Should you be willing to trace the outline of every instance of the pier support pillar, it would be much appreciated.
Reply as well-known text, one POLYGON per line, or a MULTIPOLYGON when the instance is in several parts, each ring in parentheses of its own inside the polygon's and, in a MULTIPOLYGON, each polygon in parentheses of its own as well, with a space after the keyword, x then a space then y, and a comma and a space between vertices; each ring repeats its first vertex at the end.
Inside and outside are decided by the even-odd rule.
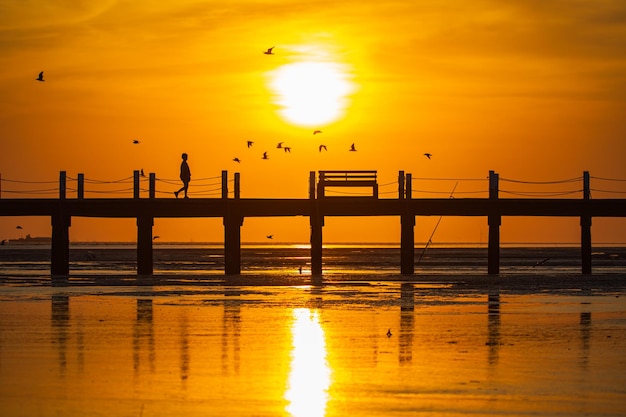
POLYGON ((414 235, 415 217, 407 214, 404 214, 401 218, 401 254, 400 252, 401 260, 401 274, 406 275, 410 275, 414 274, 414 266, 415 262, 414 257, 414 235))
POLYGON ((55 284, 65 282, 69 274, 69 228, 71 224, 71 217, 60 213, 55 213, 51 219, 52 228, 51 251, 51 267, 52 283, 55 284))
MULTIPOLYGON (((591 216, 585 214, 580 218, 581 232, 581 258, 582 274, 592 274, 592 255, 591 227, 592 221, 591 216)), ((590 176, 588 171, 583 172, 583 199, 586 201, 590 200, 591 196, 590 189, 590 176)))
POLYGON ((316 176, 314 171, 310 172, 309 185, 309 196, 311 204, 310 223, 310 235, 311 275, 317 277, 322 276, 322 257, 323 233, 324 217, 320 214, 319 205, 319 199, 316 198, 316 176))
POLYGON ((241 227, 243 223, 243 217, 229 213, 223 220, 224 228, 224 250, 225 272, 226 275, 239 275, 241 272, 241 227))
MULTIPOLYGON (((500 258, 500 233, 501 217, 496 207, 492 207, 488 216, 489 235, 488 240, 488 275, 494 275, 499 274, 500 258)), ((497 204, 499 187, 499 175, 493 171, 489 171, 489 198, 494 201, 492 202, 497 204)))
POLYGON ((411 174, 405 174, 400 170, 399 179, 399 184, 401 184, 399 191, 399 198, 405 200, 405 206, 403 214, 401 216, 401 246, 400 250, 401 264, 401 274, 406 275, 410 275, 414 274, 414 269, 415 261, 414 257, 415 249, 414 251, 415 241, 414 234, 415 218, 410 209, 410 204, 412 197, 412 178, 411 174))
POLYGON ((137 271, 138 275, 149 275, 153 274, 153 232, 154 219, 150 216, 138 216, 137 220, 137 271))

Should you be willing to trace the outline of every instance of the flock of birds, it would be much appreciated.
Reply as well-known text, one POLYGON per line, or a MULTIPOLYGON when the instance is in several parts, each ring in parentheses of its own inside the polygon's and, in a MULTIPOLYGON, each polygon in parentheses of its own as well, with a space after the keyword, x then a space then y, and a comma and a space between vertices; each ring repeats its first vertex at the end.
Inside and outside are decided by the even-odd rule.
MULTIPOLYGON (((291 153, 291 147, 287 146, 283 146, 283 142, 279 142, 277 146, 278 149, 282 149, 286 153, 291 153)), ((275 55, 273 51, 275 47, 275 45, 262 52, 267 55, 275 55)), ((323 144, 318 145, 318 152, 328 151, 327 145, 323 144)), ((40 71, 36 80, 40 82, 44 82, 44 71, 40 71)), ((357 152, 356 146, 353 142, 348 150, 351 152, 357 152)), ((261 159, 265 160, 269 160, 269 155, 266 150, 262 155, 261 159)), ((233 161, 237 163, 242 163, 241 159, 238 157, 234 157, 233 161)), ((426 158, 431 159, 432 155, 431 153, 425 153, 423 154, 426 158)), ((312 135, 317 135, 323 132, 320 130, 314 130, 312 135)), ((249 148, 253 145, 254 141, 247 141, 247 147, 249 148)), ((140 140, 135 139, 131 142, 136 145, 140 144, 140 140)))

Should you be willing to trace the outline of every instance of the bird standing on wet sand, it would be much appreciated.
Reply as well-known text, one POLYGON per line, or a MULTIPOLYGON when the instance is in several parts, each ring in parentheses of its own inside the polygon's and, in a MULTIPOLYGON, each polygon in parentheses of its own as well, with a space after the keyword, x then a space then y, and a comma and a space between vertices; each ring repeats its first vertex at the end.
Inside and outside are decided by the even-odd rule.
POLYGON ((269 239, 273 239, 273 235, 267 235, 266 238, 269 239))
POLYGON ((39 74, 37 79, 35 80, 43 82, 45 81, 44 78, 44 73, 42 70, 39 74))
POLYGON ((327 152, 327 149, 326 145, 321 144, 320 146, 319 144, 319 152, 323 151, 321 150, 326 150, 327 152))
POLYGON ((233 161, 239 163, 241 162, 239 158, 238 157, 234 157, 236 158, 233 158, 233 161))
POLYGON ((289 147, 283 147, 285 153, 289 153, 291 152, 291 148, 289 147))
POLYGON ((282 144, 285 142, 279 142, 276 147, 277 149, 281 149, 282 148, 282 144))
POLYGON ((139 144, 140 142, 140 141, 136 139, 131 143, 135 144, 139 144))
POLYGON ((428 153, 424 153, 424 157, 425 156, 429 159, 431 159, 432 154, 428 153))
POLYGON ((159 235, 155 235, 153 238, 153 240, 159 239, 161 237, 159 235))
POLYGON ((386 337, 391 337, 392 335, 391 331, 389 328, 386 334, 388 336, 386 337))
POLYGON ((273 49, 276 47, 274 46, 270 48, 269 47, 266 51, 262 52, 267 55, 272 55, 273 53, 273 49))
POLYGON ((141 177, 145 177, 145 174, 143 168, 140 170, 140 175, 141 177))
POLYGON ((20 225, 18 225, 17 224, 16 229, 22 229, 24 228, 20 225))
POLYGON ((315 130, 314 132, 313 130, 313 135, 320 134, 318 133, 322 133, 322 132, 321 130, 315 130))
POLYGON ((268 152, 264 152, 262 158, 263 159, 269 159, 269 157, 267 153, 268 152))
POLYGON ((247 142, 247 147, 250 148, 252 146, 254 142, 249 140, 247 142))
POLYGON ((357 151, 355 147, 355 144, 353 143, 350 148, 349 151, 357 151))

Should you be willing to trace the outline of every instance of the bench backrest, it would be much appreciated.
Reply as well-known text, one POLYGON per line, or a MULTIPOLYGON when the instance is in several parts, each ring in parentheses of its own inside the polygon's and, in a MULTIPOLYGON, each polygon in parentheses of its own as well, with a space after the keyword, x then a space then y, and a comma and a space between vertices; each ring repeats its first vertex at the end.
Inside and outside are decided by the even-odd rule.
POLYGON ((377 171, 376 170, 353 170, 345 171, 333 170, 327 171, 319 171, 318 192, 318 197, 325 197, 325 187, 371 187, 374 199, 378 197, 377 171))

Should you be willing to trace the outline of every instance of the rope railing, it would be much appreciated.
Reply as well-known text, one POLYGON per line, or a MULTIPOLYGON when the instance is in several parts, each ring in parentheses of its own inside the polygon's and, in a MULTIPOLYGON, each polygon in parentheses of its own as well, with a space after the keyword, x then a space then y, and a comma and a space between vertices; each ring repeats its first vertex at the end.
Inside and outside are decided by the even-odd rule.
MULTIPOLYGON (((171 195, 181 187, 180 179, 157 178, 154 174, 140 176, 136 170, 135 175, 111 180, 84 177, 81 173, 76 177, 65 176, 62 186, 60 180, 55 181, 19 180, 0 177, 0 199, 3 195, 20 197, 29 196, 57 196, 69 193, 72 197, 79 194, 79 198, 86 196, 127 195, 135 197, 149 193, 163 197, 171 195), (45 187, 55 183, 57 187, 45 187)), ((592 192, 596 198, 601 194, 618 196, 626 195, 626 188, 621 184, 626 183, 626 179, 591 176, 586 172, 586 181, 584 176, 546 181, 525 180, 510 178, 498 178, 496 187, 498 193, 517 197, 544 198, 571 196, 581 193, 590 197, 592 192), (589 179, 603 184, 598 187, 592 187, 588 185, 589 179), (502 182, 512 186, 501 187, 502 182), (580 185, 572 188, 562 185, 580 185), (580 184, 586 182, 585 188, 581 188, 580 184)), ((440 183, 454 183, 454 197, 491 195, 489 177, 482 178, 462 177, 457 178, 451 177, 438 178, 432 177, 411 177, 411 187, 400 180, 408 180, 410 173, 404 178, 402 170, 398 180, 378 184, 378 194, 388 196, 402 194, 402 190, 410 191, 413 197, 439 196, 449 196, 451 191, 440 183), (478 183, 485 183, 483 189, 472 186, 465 190, 460 186, 466 183, 478 183), (421 186, 430 182, 438 184, 431 189, 421 186)), ((239 181, 228 177, 225 170, 221 175, 193 179, 190 185, 189 192, 197 196, 239 196, 239 181)), ((356 189, 348 191, 328 188, 327 193, 333 195, 368 196, 369 192, 356 189)))

